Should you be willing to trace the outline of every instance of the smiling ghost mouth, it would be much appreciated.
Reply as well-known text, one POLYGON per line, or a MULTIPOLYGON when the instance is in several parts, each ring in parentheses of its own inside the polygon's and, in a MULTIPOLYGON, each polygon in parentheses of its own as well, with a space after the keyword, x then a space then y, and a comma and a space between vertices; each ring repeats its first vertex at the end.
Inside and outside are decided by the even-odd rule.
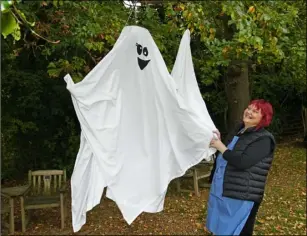
POLYGON ((138 57, 138 64, 141 70, 142 70, 147 66, 150 61, 151 60, 143 60, 138 57))

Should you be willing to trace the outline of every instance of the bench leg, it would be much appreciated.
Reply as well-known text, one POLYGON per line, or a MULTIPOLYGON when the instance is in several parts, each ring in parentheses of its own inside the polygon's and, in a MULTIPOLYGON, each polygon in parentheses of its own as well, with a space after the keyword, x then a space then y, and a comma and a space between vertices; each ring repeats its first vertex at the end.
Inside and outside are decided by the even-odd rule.
POLYGON ((64 229, 65 223, 65 217, 64 202, 64 195, 62 194, 60 194, 60 200, 61 216, 61 229, 64 229))
POLYGON ((198 182, 197 170, 196 167, 193 171, 193 176, 194 188, 196 196, 200 196, 198 182))
POLYGON ((65 220, 68 215, 67 198, 66 200, 66 196, 67 197, 65 193, 64 196, 64 206, 63 204, 64 208, 64 218, 65 220))
POLYGON ((14 199, 12 198, 9 199, 10 211, 10 220, 9 218, 10 224, 9 228, 10 234, 14 234, 15 229, 14 228, 15 224, 14 226, 14 199))
POLYGON ((24 197, 20 197, 21 211, 21 215, 22 229, 23 234, 26 230, 26 219, 25 214, 24 201, 24 197))

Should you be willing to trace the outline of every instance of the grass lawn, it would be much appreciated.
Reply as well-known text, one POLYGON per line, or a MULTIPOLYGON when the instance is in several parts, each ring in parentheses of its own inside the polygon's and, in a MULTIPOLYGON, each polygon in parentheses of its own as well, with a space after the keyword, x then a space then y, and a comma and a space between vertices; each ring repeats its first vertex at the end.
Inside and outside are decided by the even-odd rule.
MULTIPOLYGON (((279 144, 274 159, 273 166, 270 172, 264 199, 259 211, 255 228, 255 235, 306 235, 306 150, 302 143, 294 142, 289 144, 279 144)), ((200 198, 192 194, 176 192, 175 184, 171 183, 166 197, 164 210, 160 213, 153 214, 145 213, 141 214, 130 226, 126 224, 119 210, 114 202, 105 198, 102 200, 101 204, 97 206, 91 211, 87 213, 87 222, 76 235, 95 234, 109 234, 116 235, 120 234, 131 235, 177 235, 209 235, 203 230, 206 214, 206 208, 208 193, 209 189, 202 189, 200 198)), ((66 226, 65 230, 60 230, 60 216, 59 209, 47 209, 34 211, 32 219, 24 235, 42 235, 46 234, 51 235, 64 235, 73 234, 71 225, 70 202, 69 203, 69 216, 66 221, 66 226)), ((17 206, 15 210, 16 234, 21 235, 20 216, 19 202, 17 201, 17 206)))

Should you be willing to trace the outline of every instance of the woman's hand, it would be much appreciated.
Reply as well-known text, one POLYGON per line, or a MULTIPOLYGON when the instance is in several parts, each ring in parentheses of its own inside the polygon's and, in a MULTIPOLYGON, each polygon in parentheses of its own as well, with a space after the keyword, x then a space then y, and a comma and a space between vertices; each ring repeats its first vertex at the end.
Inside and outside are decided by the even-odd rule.
POLYGON ((221 136, 219 130, 214 130, 213 133, 218 137, 216 138, 221 139, 221 136))
POLYGON ((227 147, 222 143, 220 139, 213 138, 210 143, 210 147, 214 147, 215 148, 220 152, 223 154, 227 149, 227 147))

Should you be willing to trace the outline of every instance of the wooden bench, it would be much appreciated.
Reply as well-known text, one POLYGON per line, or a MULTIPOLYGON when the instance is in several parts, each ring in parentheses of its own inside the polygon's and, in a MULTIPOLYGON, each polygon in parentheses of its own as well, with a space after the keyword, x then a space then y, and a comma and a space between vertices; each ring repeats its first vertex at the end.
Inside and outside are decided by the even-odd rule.
POLYGON ((63 229, 65 225, 65 218, 67 214, 66 209, 65 199, 67 190, 66 175, 66 170, 38 170, 36 171, 29 171, 28 176, 28 180, 31 187, 28 191, 25 191, 23 196, 21 196, 21 212, 22 228, 22 232, 26 232, 26 225, 28 224, 32 210, 46 208, 51 208, 56 207, 60 208, 61 220, 61 229, 63 229), (26 216, 26 210, 28 214, 26 216))
MULTIPOLYGON (((194 191, 196 196, 200 196, 199 187, 199 180, 207 178, 209 178, 212 170, 215 156, 213 156, 212 161, 207 161, 203 160, 197 165, 191 168, 186 172, 184 176, 181 177, 176 180, 177 187, 177 191, 180 192, 192 192, 194 191), (194 189, 193 190, 187 189, 183 189, 181 186, 181 180, 186 178, 192 178, 193 180, 193 185, 194 189), (205 168, 208 170, 203 170, 205 168)), ((208 184, 203 184, 202 187, 210 187, 210 186, 209 182, 208 184)))

